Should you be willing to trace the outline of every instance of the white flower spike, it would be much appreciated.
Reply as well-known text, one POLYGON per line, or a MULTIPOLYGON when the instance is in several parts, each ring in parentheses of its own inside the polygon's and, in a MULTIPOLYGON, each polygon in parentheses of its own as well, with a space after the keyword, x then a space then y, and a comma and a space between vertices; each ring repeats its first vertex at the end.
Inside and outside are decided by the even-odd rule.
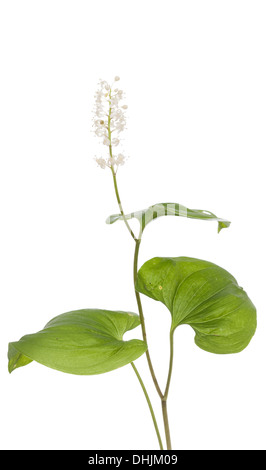
MULTIPOLYGON (((118 167, 125 163, 125 157, 119 152, 117 156, 113 154, 113 147, 120 145, 120 133, 125 129, 126 121, 125 113, 128 107, 126 104, 120 104, 124 96, 123 91, 117 88, 112 89, 113 85, 108 84, 105 80, 99 80, 99 87, 95 95, 95 102, 94 113, 95 111, 94 123, 95 133, 97 137, 101 138, 103 144, 109 147, 109 156, 105 158, 101 157, 95 159, 100 168, 104 169, 108 167, 116 174, 118 167)), ((118 76, 114 76, 114 83, 118 82, 121 78, 118 76)))

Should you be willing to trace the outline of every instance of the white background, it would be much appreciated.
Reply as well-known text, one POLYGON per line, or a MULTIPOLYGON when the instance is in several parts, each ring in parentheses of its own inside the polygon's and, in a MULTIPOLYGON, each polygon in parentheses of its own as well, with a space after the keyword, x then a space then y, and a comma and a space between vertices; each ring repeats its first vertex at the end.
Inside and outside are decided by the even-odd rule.
MULTIPOLYGON (((265 280, 265 219, 266 29, 266 1, 251 0, 169 1, 79 1, 5 1, 1 0, 0 16, 1 72, 1 167, 0 171, 1 211, 1 340, 0 359, 1 449, 158 449, 157 440, 142 391, 130 366, 99 376, 77 376, 64 374, 34 363, 7 374, 7 342, 17 340, 25 334, 40 330, 54 316, 73 309, 93 307, 136 311, 132 279, 133 242, 123 224, 105 225, 106 216, 118 212, 110 172, 96 167, 94 156, 104 156, 106 151, 91 131, 94 94, 99 77, 111 81, 116 74, 121 76, 120 86, 126 91, 128 110, 128 129, 124 134, 123 149, 130 157, 117 176, 126 212, 141 209, 158 202, 178 202, 190 208, 206 209, 232 221, 231 227, 218 234, 216 223, 169 217, 154 221, 145 231, 139 264, 154 256, 190 256, 209 260, 229 270, 248 293, 258 310, 258 329, 249 346, 237 355, 214 355, 201 350, 194 345, 192 329, 188 326, 179 327, 175 334, 175 363, 168 404, 174 449, 265 449, 265 355, 266 351, 265 280)), ((143 298, 150 350, 156 372, 162 388, 167 375, 169 312, 162 304, 143 298)), ((143 356, 136 363, 149 390, 163 432, 160 405, 143 356)), ((142 337, 139 328, 125 337, 142 337)))

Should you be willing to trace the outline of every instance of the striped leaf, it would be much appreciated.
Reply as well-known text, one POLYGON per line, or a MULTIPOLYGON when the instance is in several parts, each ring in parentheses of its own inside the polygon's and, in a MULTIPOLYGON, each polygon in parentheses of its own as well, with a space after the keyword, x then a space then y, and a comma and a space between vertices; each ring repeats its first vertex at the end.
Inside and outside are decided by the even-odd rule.
MULTIPOLYGON (((134 218, 139 220, 142 232, 149 222, 157 218, 163 216, 171 216, 188 217, 186 218, 205 220, 218 222, 218 233, 224 228, 230 227, 230 222, 227 220, 218 217, 211 212, 204 210, 189 209, 181 204, 173 203, 159 203, 151 206, 147 209, 135 212, 125 215, 125 218, 128 220, 134 218)), ((120 214, 115 214, 108 217, 106 221, 107 224, 112 224, 118 220, 123 220, 123 216, 120 214)))

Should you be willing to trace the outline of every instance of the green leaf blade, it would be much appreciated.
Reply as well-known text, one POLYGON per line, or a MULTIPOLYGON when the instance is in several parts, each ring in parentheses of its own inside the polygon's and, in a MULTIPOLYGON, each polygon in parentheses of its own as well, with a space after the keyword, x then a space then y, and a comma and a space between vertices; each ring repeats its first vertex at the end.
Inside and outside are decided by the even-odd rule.
POLYGON ((146 351, 147 347, 143 341, 136 339, 127 341, 123 341, 123 334, 139 325, 139 318, 136 314, 129 312, 112 311, 95 309, 84 309, 63 314, 54 318, 40 331, 34 334, 24 336, 17 342, 9 343, 9 371, 11 372, 16 368, 27 364, 33 360, 46 366, 63 372, 80 375, 90 375, 104 373, 126 365, 136 359, 146 351))
MULTIPOLYGON (((176 216, 189 218, 193 219, 214 221, 218 222, 218 233, 224 228, 230 227, 230 221, 217 217, 216 215, 209 211, 194 209, 189 209, 181 204, 175 203, 158 203, 147 208, 143 210, 124 215, 127 220, 134 218, 138 219, 140 223, 141 228, 141 232, 143 232, 144 228, 152 221, 159 217, 164 216, 176 216)), ((108 217, 106 221, 107 224, 112 224, 119 220, 123 220, 123 216, 120 214, 115 214, 108 217)))
POLYGON ((32 362, 32 359, 31 359, 18 351, 15 347, 13 343, 9 343, 8 352, 8 369, 9 373, 10 373, 17 368, 24 366, 32 362))
POLYGON ((195 343, 203 349, 210 352, 223 354, 239 352, 247 346, 256 330, 256 309, 244 290, 238 285, 236 279, 228 272, 215 264, 205 261, 192 258, 181 257, 179 258, 154 258, 146 262, 139 270, 136 285, 138 291, 165 304, 172 315, 172 331, 180 324, 188 324, 195 330, 195 343))
POLYGON ((248 346, 255 332, 256 326, 256 319, 254 313, 254 306, 250 300, 235 310, 236 311, 231 310, 229 314, 223 318, 219 319, 219 323, 214 321, 209 323, 205 323, 203 329, 194 324, 190 323, 195 332, 195 337, 194 339, 197 346, 206 351, 213 352, 221 354, 236 353, 240 352, 248 346))

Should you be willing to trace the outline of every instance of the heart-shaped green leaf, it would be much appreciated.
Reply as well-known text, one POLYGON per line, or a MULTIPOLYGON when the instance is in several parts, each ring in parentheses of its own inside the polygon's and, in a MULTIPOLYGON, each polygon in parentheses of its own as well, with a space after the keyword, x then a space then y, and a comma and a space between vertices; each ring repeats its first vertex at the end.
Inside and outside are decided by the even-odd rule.
POLYGON ((184 257, 177 258, 154 258, 146 262, 139 270, 136 285, 138 291, 165 304, 170 311, 172 318, 171 330, 182 324, 189 324, 195 331, 195 343, 204 350, 215 353, 234 353, 243 350, 249 343, 256 330, 256 310, 250 299, 231 274, 217 265, 206 261, 184 257))
MULTIPOLYGON (((159 203, 161 204, 156 204, 144 210, 133 212, 129 214, 125 215, 126 220, 130 219, 135 218, 139 220, 142 232, 148 223, 157 218, 163 216, 179 216, 188 218, 205 220, 214 221, 218 221, 218 234, 222 228, 230 227, 230 222, 224 219, 219 218, 211 212, 203 210, 199 210, 189 209, 181 204, 173 203, 159 203)), ((106 223, 112 224, 118 220, 123 220, 123 216, 120 214, 115 214, 107 218, 106 223)))
POLYGON ((34 360, 44 365, 54 369, 73 374, 84 375, 98 374, 110 371, 128 364, 143 354, 147 348, 145 342, 137 339, 123 341, 123 334, 139 325, 140 321, 138 315, 130 312, 126 312, 91 309, 72 311, 55 317, 40 331, 34 334, 23 336, 19 341, 10 343, 8 352, 9 364, 9 372, 34 360))

